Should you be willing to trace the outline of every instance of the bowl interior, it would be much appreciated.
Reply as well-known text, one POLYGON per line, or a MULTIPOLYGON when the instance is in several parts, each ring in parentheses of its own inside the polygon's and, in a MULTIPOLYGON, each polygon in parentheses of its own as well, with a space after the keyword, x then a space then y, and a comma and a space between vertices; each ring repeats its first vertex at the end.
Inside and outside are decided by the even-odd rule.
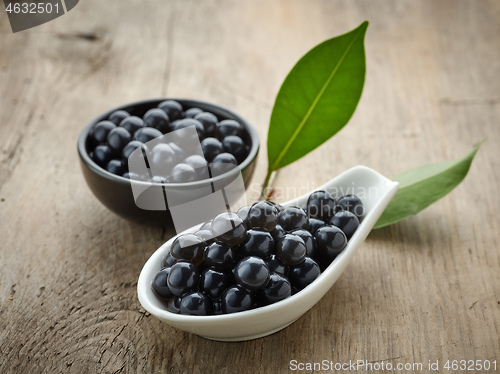
MULTIPOLYGON (((259 137, 255 128, 244 118, 238 114, 224 107, 210 103, 196 100, 177 98, 167 98, 179 102, 185 110, 196 107, 215 114, 219 121, 226 119, 234 119, 243 125, 245 129, 243 139, 250 147, 249 153, 245 160, 239 164, 237 169, 209 179, 191 182, 181 183, 169 183, 169 187, 178 187, 195 186, 203 184, 209 181, 219 181, 224 179, 238 171, 241 171, 249 166, 256 157, 260 146, 259 137)), ((92 127, 97 123, 108 118, 110 114, 117 110, 125 110, 134 116, 142 117, 150 108, 156 108, 158 104, 168 99, 166 98, 141 101, 120 106, 112 109, 100 115, 90 122, 83 130, 80 135, 78 142, 78 150, 81 158, 86 165, 93 171, 103 177, 128 184, 132 182, 128 179, 111 173, 98 165, 90 158, 89 154, 91 147, 89 136, 92 127)), ((144 184, 150 184, 149 182, 135 181, 131 183, 144 184)), ((249 179, 244 176, 245 180, 249 179)))
MULTIPOLYGON (((398 189, 398 183, 389 180, 373 170, 363 166, 357 166, 345 172, 319 188, 317 190, 326 190, 337 196, 352 194, 358 195, 366 208, 364 219, 344 250, 313 283, 293 296, 274 304, 243 312, 231 314, 214 316, 189 316, 171 313, 165 309, 165 305, 152 291, 151 284, 156 274, 161 268, 162 257, 166 255, 175 237, 163 244, 150 258, 142 269, 138 282, 138 298, 143 307, 153 315, 175 327, 215 340, 236 341, 246 340, 268 335, 285 327, 294 321, 313 306, 331 287, 346 267, 354 254, 371 230, 383 211, 398 189)), ((281 205, 286 206, 294 205, 305 206, 309 193, 281 205)), ((198 225, 182 233, 197 231, 198 225)))

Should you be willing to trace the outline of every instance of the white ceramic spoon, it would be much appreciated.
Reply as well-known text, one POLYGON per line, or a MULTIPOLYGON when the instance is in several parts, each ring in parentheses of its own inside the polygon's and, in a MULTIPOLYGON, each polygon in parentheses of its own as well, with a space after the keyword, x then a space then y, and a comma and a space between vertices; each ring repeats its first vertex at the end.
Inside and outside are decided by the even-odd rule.
MULTIPOLYGON (((152 290, 151 284, 156 274, 161 268, 162 257, 167 254, 175 237, 166 242, 154 253, 143 267, 138 282, 138 298, 144 309, 161 320, 175 327, 213 340, 232 341, 240 341, 254 339, 274 333, 284 328, 296 320, 316 304, 332 286, 350 262, 355 252, 367 236, 390 201, 398 190, 398 183, 390 180, 366 166, 358 166, 348 170, 317 189, 329 191, 334 196, 338 197, 349 194, 356 194, 362 201, 365 208, 365 217, 343 251, 314 282, 296 294, 277 303, 247 311, 231 314, 212 316, 191 316, 172 313, 166 310, 164 305, 156 296, 152 290)), ((285 206, 295 205, 305 207, 309 193, 281 205, 285 206)), ((195 232, 200 225, 198 225, 182 233, 195 232)))

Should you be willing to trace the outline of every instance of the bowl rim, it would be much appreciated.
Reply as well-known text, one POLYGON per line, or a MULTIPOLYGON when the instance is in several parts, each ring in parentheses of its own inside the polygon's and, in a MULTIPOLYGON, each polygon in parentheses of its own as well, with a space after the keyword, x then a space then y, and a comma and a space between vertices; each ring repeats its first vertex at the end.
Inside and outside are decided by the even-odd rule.
POLYGON ((260 140, 256 129, 248 120, 235 112, 223 106, 205 101, 186 98, 168 98, 155 98, 142 100, 120 105, 100 114, 92 119, 81 131, 77 141, 77 147, 80 158, 92 171, 107 179, 124 185, 135 184, 141 186, 163 186, 167 188, 198 187, 209 183, 218 182, 235 176, 254 161, 260 148, 260 140), (177 183, 168 183, 162 184, 128 179, 109 172, 95 163, 90 157, 86 149, 85 144, 88 136, 93 126, 97 123, 106 119, 113 112, 117 110, 127 110, 127 108, 148 104, 155 102, 160 103, 167 100, 174 100, 179 102, 184 106, 197 107, 209 112, 211 107, 219 111, 225 112, 240 122, 246 129, 251 139, 252 144, 248 155, 242 163, 238 164, 236 168, 215 177, 191 182, 177 183))
MULTIPOLYGON (((270 315, 283 309, 307 299, 308 292, 312 289, 328 283, 337 273, 339 277, 354 254, 372 229, 383 210, 394 196, 399 187, 399 183, 391 180, 369 167, 358 165, 347 170, 312 191, 306 193, 301 196, 283 203, 283 206, 297 205, 314 191, 328 189, 339 180, 357 173, 363 173, 372 175, 386 183, 387 188, 374 207, 364 218, 359 228, 349 241, 348 246, 337 257, 319 276, 316 280, 294 295, 279 302, 257 308, 236 313, 218 315, 198 316, 177 314, 157 307, 149 300, 145 287, 151 287, 146 282, 153 266, 153 262, 161 258, 161 256, 177 237, 183 234, 196 231, 201 225, 197 225, 177 234, 161 245, 149 258, 144 265, 139 276, 137 287, 137 293, 139 301, 143 308, 156 317, 164 321, 178 323, 189 323, 191 327, 215 323, 220 323, 246 320, 250 318, 262 315, 270 315)), ((208 337, 217 340, 234 340, 232 339, 221 339, 208 337)), ((306 311, 313 307, 309 306, 306 311)))

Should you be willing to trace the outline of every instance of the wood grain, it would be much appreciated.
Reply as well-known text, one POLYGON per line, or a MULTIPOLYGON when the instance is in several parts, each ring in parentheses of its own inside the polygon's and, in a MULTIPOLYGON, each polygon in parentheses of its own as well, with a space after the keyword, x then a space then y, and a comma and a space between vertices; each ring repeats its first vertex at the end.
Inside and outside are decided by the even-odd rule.
POLYGON ((500 367, 500 256, 499 252, 500 126, 500 7, 497 1, 272 1, 111 1, 86 0, 65 16, 33 29, 12 35, 5 13, 0 15, 0 344, 0 373, 159 373, 185 373, 290 373, 290 361, 307 362, 365 360, 369 362, 418 363, 452 360, 496 360, 500 367), (351 30, 365 20, 371 21, 366 37, 367 72, 364 92, 352 122, 335 137, 298 162, 281 170, 275 181, 277 201, 285 201, 318 186, 353 165, 364 164, 390 176, 423 164, 461 157, 485 136, 489 137, 478 154, 465 181, 449 195, 413 218, 373 232, 338 282, 317 305, 291 326, 269 337, 241 343, 214 342, 176 330, 145 313, 136 297, 136 282, 144 261, 174 232, 132 224, 113 215, 96 200, 86 185, 78 166, 76 140, 82 127, 98 114, 111 107, 139 99, 164 96, 197 98, 227 106, 247 117, 257 128, 263 142, 249 197, 256 200, 266 169, 266 133, 273 102, 282 81, 297 59, 320 41, 351 30))

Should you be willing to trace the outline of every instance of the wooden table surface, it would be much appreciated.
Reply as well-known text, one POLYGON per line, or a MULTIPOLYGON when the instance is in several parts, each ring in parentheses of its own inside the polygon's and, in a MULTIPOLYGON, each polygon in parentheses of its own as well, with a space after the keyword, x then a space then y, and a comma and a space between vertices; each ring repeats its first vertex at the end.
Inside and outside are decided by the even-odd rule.
POLYGON ((322 372, 318 370, 299 370, 298 363, 366 361, 372 363, 392 363, 395 372, 427 372, 428 362, 439 360, 439 372, 479 372, 470 370, 447 371, 444 366, 447 360, 495 360, 500 367, 500 256, 499 252, 500 162, 500 3, 496 1, 214 1, 109 1, 85 0, 66 15, 37 28, 12 34, 5 12, 0 17, 0 373, 239 373, 322 372), (343 131, 300 161, 281 170, 274 184, 281 188, 276 200, 280 202, 308 191, 354 165, 365 164, 389 177, 423 164, 460 158, 485 136, 489 137, 479 152, 465 181, 453 192, 418 215, 387 228, 373 231, 337 283, 318 304, 292 325, 271 336, 241 343, 217 343, 173 328, 144 312, 135 294, 138 276, 145 261, 174 232, 129 223, 104 208, 92 194, 83 179, 76 150, 76 139, 83 126, 95 116, 112 107, 140 99, 156 97, 187 97, 218 103, 239 112, 256 126, 263 142, 249 194, 255 200, 266 172, 266 137, 273 101, 283 79, 299 57, 319 42, 357 27, 364 20, 371 21, 365 40, 367 64, 365 88, 355 115, 343 131), (398 364, 423 364, 423 369, 396 370, 398 364))

